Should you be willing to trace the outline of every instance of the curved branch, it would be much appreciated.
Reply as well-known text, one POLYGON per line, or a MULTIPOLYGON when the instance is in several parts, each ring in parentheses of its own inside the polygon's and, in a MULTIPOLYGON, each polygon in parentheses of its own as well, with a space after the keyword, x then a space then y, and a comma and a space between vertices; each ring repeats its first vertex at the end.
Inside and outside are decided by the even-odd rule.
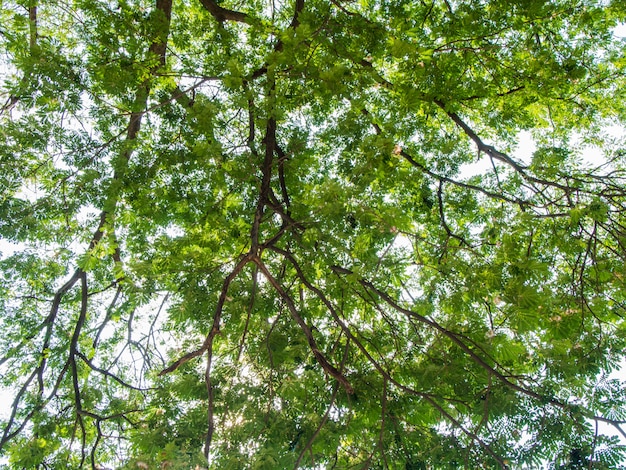
POLYGON ((442 109, 467 136, 475 143, 479 151, 483 152, 493 159, 500 161, 511 167, 525 179, 529 182, 556 188, 561 190, 568 194, 572 192, 572 188, 554 181, 544 180, 530 175, 526 170, 527 168, 516 161, 505 153, 501 152, 494 147, 486 144, 481 139, 468 124, 463 121, 457 113, 450 111, 446 109, 446 104, 440 100, 436 99, 433 102, 442 109))
POLYGON ((297 322, 304 334, 317 361, 324 370, 341 384, 348 394, 353 394, 354 390, 352 386, 344 375, 335 367, 329 362, 320 350, 315 340, 311 329, 300 315, 293 300, 282 287, 278 281, 273 277, 263 262, 259 259, 255 258, 255 263, 272 286, 286 303, 293 319, 297 322))
POLYGON ((458 235, 451 230, 447 222, 445 217, 443 197, 443 182, 440 179, 437 192, 438 200, 438 206, 440 217, 441 222, 448 237, 454 238, 458 240, 462 244, 466 244, 469 248, 473 248, 464 238, 458 235))
POLYGON ((162 370, 158 375, 163 376, 174 371, 184 364, 210 350, 214 338, 220 331, 221 315, 227 296, 230 284, 239 274, 246 265, 252 260, 252 256, 249 254, 242 258, 228 276, 225 278, 215 311, 213 317, 212 326, 203 343, 199 348, 184 355, 169 366, 162 370))
POLYGON ((90 369, 114 380, 124 387, 142 392, 155 389, 154 387, 144 388, 134 386, 126 382, 114 374, 108 371, 97 366, 87 357, 79 351, 74 352, 90 369))
MULTIPOLYGON (((507 202, 517 205, 523 210, 529 203, 521 199, 510 197, 500 193, 496 193, 475 185, 455 180, 446 176, 437 174, 431 170, 425 165, 421 163, 408 153, 404 149, 400 148, 398 154, 401 156, 413 166, 417 168, 424 173, 440 182, 444 182, 452 184, 459 187, 479 192, 490 198, 507 202)), ((376 123, 371 120, 371 124, 377 135, 381 135, 383 132, 382 128, 376 123)), ((363 115, 370 117, 371 115, 366 109, 362 109, 361 111, 363 115)))
MULTIPOLYGON (((513 382, 506 376, 494 367, 490 365, 471 348, 461 340, 459 335, 445 328, 435 321, 401 306, 386 293, 368 281, 361 279, 358 282, 364 287, 373 291, 387 303, 392 308, 431 327, 447 337, 469 356, 478 365, 497 378, 503 383, 517 392, 535 399, 543 403, 550 404, 562 409, 568 410, 572 410, 572 406, 553 397, 541 394, 513 382)), ((579 410, 581 414, 587 418, 604 422, 612 425, 621 433, 626 437, 626 433, 621 429, 620 425, 626 424, 626 421, 614 420, 598 416, 579 410)), ((350 270, 337 266, 330 266, 335 273, 346 275, 354 273, 350 270)))

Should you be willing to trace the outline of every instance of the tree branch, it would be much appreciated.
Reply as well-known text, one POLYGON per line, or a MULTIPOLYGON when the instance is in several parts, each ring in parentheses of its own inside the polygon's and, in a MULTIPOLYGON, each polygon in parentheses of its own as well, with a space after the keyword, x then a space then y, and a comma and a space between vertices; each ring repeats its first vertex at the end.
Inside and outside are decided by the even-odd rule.
POLYGON ((253 20, 248 14, 241 12, 230 10, 222 7, 212 0, 200 0, 200 2, 204 7, 219 23, 223 23, 226 21, 231 21, 244 23, 248 24, 252 24, 253 20))
MULTIPOLYGON (((292 255, 284 250, 272 246, 272 250, 283 255, 294 267, 299 278, 306 287, 317 295, 317 296, 327 308, 334 320, 351 342, 355 344, 371 365, 377 370, 380 375, 390 383, 402 390, 413 395, 423 398, 439 411, 442 415, 475 441, 479 443, 486 451, 504 467, 505 465, 504 460, 499 456, 478 436, 474 433, 468 430, 439 404, 435 401, 434 397, 427 393, 418 391, 399 382, 392 377, 390 373, 377 362, 339 316, 335 308, 322 291, 316 287, 307 279, 298 263, 292 255)), ((332 267, 333 271, 351 275, 352 271, 339 267, 332 267)))
MULTIPOLYGON (((461 339, 459 335, 445 328, 435 321, 401 306, 386 293, 368 281, 360 278, 359 282, 362 286, 373 291, 387 303, 390 307, 431 327, 447 337, 460 348, 476 363, 485 370, 497 378, 503 383, 517 392, 535 399, 543 403, 551 404, 561 409, 572 410, 572 406, 551 396, 543 395, 513 382, 494 367, 490 365, 466 344, 461 339)), ((597 420, 608 423, 614 426, 621 432, 623 432, 619 425, 626 424, 626 421, 612 420, 607 418, 599 417, 581 410, 580 412, 584 417, 597 420)), ((331 269, 336 273, 344 275, 353 274, 352 270, 337 266, 331 266, 331 269)))
POLYGON ((567 193, 571 192, 572 188, 562 184, 553 181, 545 180, 535 177, 527 173, 526 167, 517 162, 509 156, 497 150, 495 147, 485 144, 477 134, 473 130, 473 129, 462 120, 459 115, 446 109, 446 104, 440 100, 436 99, 433 102, 443 110, 463 131, 476 145, 479 151, 483 152, 492 158, 502 162, 513 168, 517 172, 526 180, 530 182, 560 189, 567 193))
MULTIPOLYGON (((327 421, 336 399, 338 388, 337 383, 333 388, 333 389, 328 407, 320 422, 300 452, 293 469, 298 469, 301 461, 307 451, 311 449, 313 443, 321 431, 327 421)), ((341 363, 339 367, 339 371, 342 372, 348 357, 350 342, 346 340, 346 345, 341 363)))
POLYGON ((348 394, 353 394, 355 391, 345 376, 335 367, 329 362, 320 350, 315 340, 311 329, 299 314, 297 309, 293 300, 284 290, 275 278, 271 274, 263 262, 259 259, 255 258, 255 262, 268 281, 286 303, 292 317, 301 328, 317 361, 324 370, 341 384, 348 394))
POLYGON ((161 371, 158 375, 163 376, 174 371, 184 364, 210 350, 215 336, 219 333, 220 329, 221 315, 227 296, 231 282, 238 276, 241 271, 252 259, 251 255, 247 254, 240 260, 230 274, 225 278, 214 314, 212 326, 203 343, 199 348, 184 355, 169 366, 161 371))

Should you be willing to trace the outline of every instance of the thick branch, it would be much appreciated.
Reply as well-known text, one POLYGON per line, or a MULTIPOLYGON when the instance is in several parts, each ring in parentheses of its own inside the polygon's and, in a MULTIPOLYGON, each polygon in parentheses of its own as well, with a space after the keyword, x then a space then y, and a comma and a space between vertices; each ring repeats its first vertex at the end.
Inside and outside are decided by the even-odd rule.
POLYGON ((286 185, 285 176, 285 169, 284 164, 288 157, 280 146, 276 143, 276 151, 279 157, 278 164, 278 173, 281 192, 282 199, 285 206, 285 211, 287 215, 290 215, 290 211, 289 208, 290 204, 290 200, 287 189, 286 185))
POLYGON ((226 21, 232 21, 250 24, 252 23, 252 18, 248 14, 240 12, 227 9, 222 7, 212 0, 200 0, 200 2, 204 7, 219 23, 223 23, 226 21))
POLYGON ((261 170, 262 172, 262 180, 253 223, 250 236, 251 240, 251 247, 250 252, 256 256, 259 245, 259 236, 260 226, 265 207, 269 201, 271 189, 271 182, 274 154, 276 147, 276 122, 275 118, 271 117, 267 120, 266 133, 263 142, 265 146, 265 155, 261 170))
POLYGON ((295 3, 294 13, 290 26, 293 29, 297 28, 297 27, 300 23, 299 19, 299 15, 303 9, 304 7, 304 0, 296 0, 295 3))
POLYGON ((30 0, 28 9, 29 11, 29 46, 32 54, 34 49, 37 45, 37 39, 38 35, 37 28, 38 30, 37 19, 37 0, 30 0))
POLYGON ((79 418, 82 411, 82 403, 78 378, 78 372, 76 360, 78 343, 82 329, 86 319, 88 303, 88 296, 87 277, 85 272, 81 272, 80 276, 81 284, 81 304, 79 316, 74 329, 70 344, 69 353, 69 361, 72 374, 72 380, 74 391, 74 395, 76 411, 79 418))

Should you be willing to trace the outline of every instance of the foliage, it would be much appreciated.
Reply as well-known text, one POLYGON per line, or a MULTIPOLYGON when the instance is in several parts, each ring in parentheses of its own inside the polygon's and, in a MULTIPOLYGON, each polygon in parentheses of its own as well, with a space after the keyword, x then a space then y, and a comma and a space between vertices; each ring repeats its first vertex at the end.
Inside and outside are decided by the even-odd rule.
POLYGON ((0 262, 0 381, 11 397, 0 428, 0 451, 11 468, 203 468, 237 469, 316 468, 623 468, 625 447, 597 425, 608 425, 626 438, 626 391, 610 374, 621 367, 626 345, 626 144, 621 136, 626 115, 626 46, 612 31, 626 20, 626 3, 619 1, 573 0, 295 0, 291 2, 190 0, 118 1, 4 0, 0 13, 4 104, 0 118, 0 233, 4 254, 0 262), (531 159, 514 156, 523 131, 538 144, 531 159))

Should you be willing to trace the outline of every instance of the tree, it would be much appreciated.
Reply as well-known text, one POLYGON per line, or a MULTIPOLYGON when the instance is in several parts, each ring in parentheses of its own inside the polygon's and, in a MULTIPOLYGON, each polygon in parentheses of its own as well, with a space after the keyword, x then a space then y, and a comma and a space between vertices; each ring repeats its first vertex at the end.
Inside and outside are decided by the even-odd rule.
POLYGON ((3 239, 0 358, 2 384, 13 396, 1 423, 0 449, 12 468, 188 468, 209 466, 222 469, 331 468, 617 468, 625 457, 623 444, 597 427, 601 422, 626 437, 626 397, 623 384, 609 374, 620 367, 626 345, 626 144, 606 129, 622 129, 626 114, 626 47, 612 32, 626 17, 626 5, 619 1, 478 0, 237 2, 208 0, 96 1, 5 1, 0 14, 4 74, 0 158, 0 234, 3 239), (522 131, 531 134, 537 148, 527 161, 514 155, 522 131), (490 163, 480 175, 467 172, 469 163, 490 163), (593 146, 600 157, 584 158, 593 146))

